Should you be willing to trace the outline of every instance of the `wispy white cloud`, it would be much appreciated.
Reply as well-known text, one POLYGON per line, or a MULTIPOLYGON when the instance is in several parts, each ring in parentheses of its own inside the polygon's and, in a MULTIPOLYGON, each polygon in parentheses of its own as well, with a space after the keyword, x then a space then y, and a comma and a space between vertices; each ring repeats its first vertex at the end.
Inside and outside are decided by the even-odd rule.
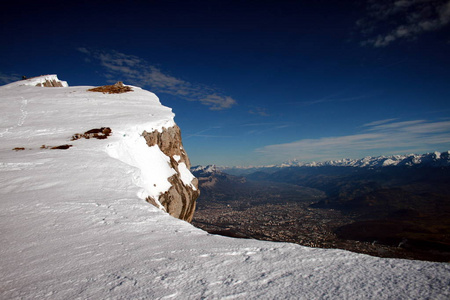
POLYGON ((382 1, 378 0, 369 0, 367 5, 368 11, 368 15, 357 22, 358 27, 365 38, 361 45, 370 45, 376 47, 384 47, 400 39, 413 39, 426 32, 437 30, 450 24, 450 0, 400 0, 394 1, 386 0, 382 1))
POLYGON ((81 47, 77 50, 86 55, 89 60, 98 62, 106 71, 105 75, 110 81, 119 80, 135 85, 144 87, 149 86, 154 92, 165 93, 179 97, 191 101, 197 101, 207 106, 212 110, 221 110, 230 108, 238 103, 231 97, 222 94, 215 89, 199 84, 194 84, 165 73, 155 66, 151 65, 141 58, 133 55, 124 54, 116 51, 100 51, 81 47))
POLYGON ((281 123, 273 122, 259 122, 257 123, 247 123, 241 124, 238 126, 245 127, 251 127, 268 126, 273 127, 278 125, 281 123))
POLYGON ((397 154, 408 152, 413 152, 417 153, 450 148, 450 121, 440 121, 414 120, 399 122, 392 122, 397 119, 387 119, 372 122, 364 125, 365 129, 359 133, 351 135, 330 137, 324 137, 316 139, 303 139, 289 143, 270 145, 257 149, 256 152, 266 157, 266 159, 273 161, 284 161, 292 159, 297 159, 306 161, 310 161, 314 160, 319 161, 346 158, 360 158, 368 155, 397 154))
POLYGON ((375 91, 373 92, 362 94, 353 95, 349 94, 349 89, 344 89, 344 90, 331 94, 325 96, 317 99, 313 99, 300 101, 290 102, 284 103, 284 104, 300 106, 310 106, 318 104, 327 103, 351 102, 352 101, 364 101, 365 99, 369 99, 375 97, 380 93, 375 91))
POLYGON ((230 138, 234 136, 226 135, 210 134, 206 134, 206 132, 214 131, 223 127, 220 126, 213 126, 201 130, 194 133, 188 134, 186 135, 185 139, 188 139, 193 137, 210 138, 230 138))
POLYGON ((285 128, 290 127, 294 124, 291 123, 283 122, 260 122, 256 123, 244 123, 236 126, 241 127, 244 129, 239 129, 247 135, 260 135, 267 134, 267 132, 280 130, 285 128))
POLYGON ((261 107, 258 107, 254 106, 256 107, 251 107, 249 111, 250 114, 257 115, 265 117, 270 116, 265 108, 261 107))
POLYGON ((17 74, 7 74, 0 72, 0 84, 7 84, 16 81, 20 80, 21 77, 17 74))
POLYGON ((220 110, 230 108, 237 103, 235 100, 228 96, 224 96, 213 93, 215 94, 204 95, 206 96, 200 98, 198 101, 199 101, 203 104, 209 106, 211 110, 220 110))
POLYGON ((320 99, 307 101, 299 102, 298 104, 307 106, 317 104, 323 103, 338 102, 345 102, 361 100, 372 97, 372 95, 357 95, 359 96, 347 97, 342 97, 328 96, 320 99))
POLYGON ((387 119, 379 120, 368 123, 361 125, 364 127, 369 127, 379 125, 386 123, 387 123, 397 120, 396 118, 389 118, 391 119, 387 119))
POLYGON ((260 135, 265 134, 270 131, 282 130, 293 125, 291 123, 281 122, 268 122, 248 123, 236 124, 233 122, 232 124, 228 124, 224 125, 207 127, 199 131, 192 133, 185 133, 186 136, 185 139, 196 138, 225 138, 236 137, 241 134, 247 135, 260 135), (230 133, 235 134, 230 136, 230 133))
POLYGON ((427 121, 425 120, 410 120, 412 121, 394 122, 385 122, 377 124, 376 121, 371 123, 373 124, 368 130, 372 131, 391 130, 395 129, 400 130, 404 130, 412 127, 419 124, 423 125, 427 121))

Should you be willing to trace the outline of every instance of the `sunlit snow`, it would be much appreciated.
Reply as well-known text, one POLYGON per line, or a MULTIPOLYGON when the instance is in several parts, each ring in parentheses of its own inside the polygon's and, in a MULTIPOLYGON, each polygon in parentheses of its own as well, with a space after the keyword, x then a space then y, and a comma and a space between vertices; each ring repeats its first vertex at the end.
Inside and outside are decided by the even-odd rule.
MULTIPOLYGON (((141 133, 172 126, 174 115, 169 108, 162 106, 154 94, 135 87, 133 92, 121 94, 107 94, 87 92, 88 87, 35 87, 35 81, 22 81, 0 87, 0 190, 1 270, 0 299, 255 299, 318 299, 322 298, 345 299, 447 299, 450 295, 450 264, 369 257, 341 250, 314 249, 293 244, 229 238, 211 235, 169 215, 146 202, 142 197, 160 193, 167 189, 167 177, 171 175, 167 157, 156 147, 147 147, 141 133), (92 139, 69 140, 73 134, 105 126, 112 128, 112 136, 102 140, 92 139), (42 146, 57 146, 65 144, 73 145, 67 150, 53 150, 42 146)), ((191 182, 190 172, 180 164, 184 182, 191 182)))

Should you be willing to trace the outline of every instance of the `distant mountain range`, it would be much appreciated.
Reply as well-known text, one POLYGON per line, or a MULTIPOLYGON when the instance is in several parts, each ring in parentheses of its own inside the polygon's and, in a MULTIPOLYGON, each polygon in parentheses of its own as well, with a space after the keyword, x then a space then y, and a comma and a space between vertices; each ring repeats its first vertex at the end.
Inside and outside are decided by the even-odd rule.
POLYGON ((445 167, 450 166, 450 151, 443 152, 434 152, 423 154, 395 155, 387 156, 366 157, 359 159, 349 159, 333 160, 321 162, 304 162, 296 160, 288 161, 277 165, 255 166, 244 167, 242 166, 235 166, 231 167, 211 165, 205 166, 198 166, 192 167, 191 171, 197 171, 210 172, 225 171, 230 174, 237 175, 246 175, 261 170, 276 170, 281 168, 296 167, 347 167, 370 168, 377 168, 393 166, 402 166, 411 167, 415 166, 419 167, 423 166, 430 167, 445 167))
POLYGON ((213 173, 220 171, 221 168, 216 166, 217 165, 209 165, 205 166, 197 165, 199 166, 194 166, 190 168, 191 172, 202 173, 206 174, 213 173))
POLYGON ((291 167, 295 166, 302 167, 302 166, 309 167, 332 166, 359 167, 369 167, 374 168, 390 166, 415 166, 419 165, 434 166, 450 166, 450 150, 445 152, 436 152, 421 154, 398 155, 388 156, 367 157, 360 159, 350 159, 334 160, 322 162, 316 162, 306 163, 295 160, 287 162, 276 166, 279 167, 291 167))

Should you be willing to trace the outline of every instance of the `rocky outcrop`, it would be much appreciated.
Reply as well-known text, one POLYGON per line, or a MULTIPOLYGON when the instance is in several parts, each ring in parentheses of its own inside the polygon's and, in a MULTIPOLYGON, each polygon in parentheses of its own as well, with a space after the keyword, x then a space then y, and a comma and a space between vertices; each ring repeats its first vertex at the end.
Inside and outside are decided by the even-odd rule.
MULTIPOLYGON (((149 147, 157 145, 163 153, 170 158, 170 165, 177 172, 168 179, 172 186, 171 188, 159 197, 158 201, 165 209, 169 214, 175 217, 186 221, 191 222, 194 214, 197 199, 200 193, 198 186, 198 180, 194 177, 185 176, 189 174, 190 162, 182 144, 180 127, 176 126, 168 128, 163 128, 161 132, 157 131, 149 132, 144 131, 142 135, 145 139, 149 147), (190 181, 188 183, 186 177, 190 181)), ((148 196, 147 201, 157 206, 156 200, 148 196)))
POLYGON ((36 86, 43 87, 64 87, 64 86, 61 81, 55 80, 57 79, 53 79, 51 80, 47 79, 41 83, 37 83, 36 86))
POLYGON ((57 75, 42 75, 40 76, 28 78, 24 77, 23 80, 16 82, 20 85, 34 86, 41 87, 68 87, 68 85, 66 81, 62 81, 58 79, 57 75))
POLYGON ((107 85, 88 89, 88 91, 95 92, 99 92, 111 94, 118 94, 122 93, 131 92, 133 91, 131 87, 129 86, 124 85, 123 82, 119 81, 113 85, 107 85))

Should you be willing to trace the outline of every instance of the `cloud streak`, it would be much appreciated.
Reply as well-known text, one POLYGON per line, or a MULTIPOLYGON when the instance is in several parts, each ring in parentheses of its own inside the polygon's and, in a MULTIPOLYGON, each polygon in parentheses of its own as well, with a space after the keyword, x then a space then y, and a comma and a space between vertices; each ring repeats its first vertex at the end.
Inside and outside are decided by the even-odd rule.
POLYGON ((393 122, 397 119, 387 119, 372 122, 361 126, 365 129, 363 132, 351 135, 331 137, 326 137, 315 139, 304 139, 289 143, 270 145, 257 149, 256 152, 266 157, 268 160, 280 162, 295 159, 306 161, 320 161, 347 158, 360 158, 366 156, 372 156, 384 154, 390 154, 419 153, 450 148, 450 121, 446 121, 433 122, 425 120, 415 120, 400 122, 393 122))
POLYGON ((263 117, 267 117, 271 115, 269 113, 268 115, 266 108, 253 106, 248 112, 251 114, 256 115, 262 116, 263 117))
POLYGON ((368 16, 357 21, 357 24, 361 32, 367 38, 360 44, 378 47, 385 47, 394 42, 401 39, 414 39, 425 32, 434 31, 446 26, 450 23, 450 0, 436 0, 432 1, 426 0, 405 0, 389 1, 369 0, 367 8, 368 10, 368 16))
POLYGON ((397 120, 396 118, 390 118, 392 119, 387 119, 379 120, 364 124, 364 125, 361 126, 365 127, 370 127, 383 124, 391 122, 397 120))
POLYGON ((356 95, 349 96, 345 96, 346 93, 348 93, 348 89, 347 89, 331 94, 318 99, 292 102, 283 103, 288 105, 305 106, 311 106, 319 104, 328 103, 326 104, 333 103, 348 102, 357 101, 361 101, 375 97, 380 92, 374 92, 356 95))
POLYGON ((115 51, 101 51, 93 50, 81 47, 77 50, 86 55, 88 61, 94 60, 100 64, 106 71, 105 76, 112 81, 117 78, 135 85, 144 87, 148 86, 154 91, 160 93, 164 93, 179 97, 189 101, 195 101, 209 107, 210 110, 220 110, 229 109, 238 103, 231 97, 222 94, 218 91, 212 88, 203 85, 195 84, 186 81, 164 73, 158 68, 148 63, 144 60, 136 56, 125 54, 115 51))
POLYGON ((0 73, 0 84, 7 84, 16 81, 20 80, 20 76, 16 74, 5 74, 1 72, 0 73))
POLYGON ((210 138, 230 138, 234 136, 226 135, 221 135, 209 134, 205 134, 205 132, 213 131, 218 129, 222 129, 222 127, 220 126, 211 126, 213 127, 206 128, 197 132, 189 134, 186 135, 185 139, 188 139, 193 137, 210 138))

